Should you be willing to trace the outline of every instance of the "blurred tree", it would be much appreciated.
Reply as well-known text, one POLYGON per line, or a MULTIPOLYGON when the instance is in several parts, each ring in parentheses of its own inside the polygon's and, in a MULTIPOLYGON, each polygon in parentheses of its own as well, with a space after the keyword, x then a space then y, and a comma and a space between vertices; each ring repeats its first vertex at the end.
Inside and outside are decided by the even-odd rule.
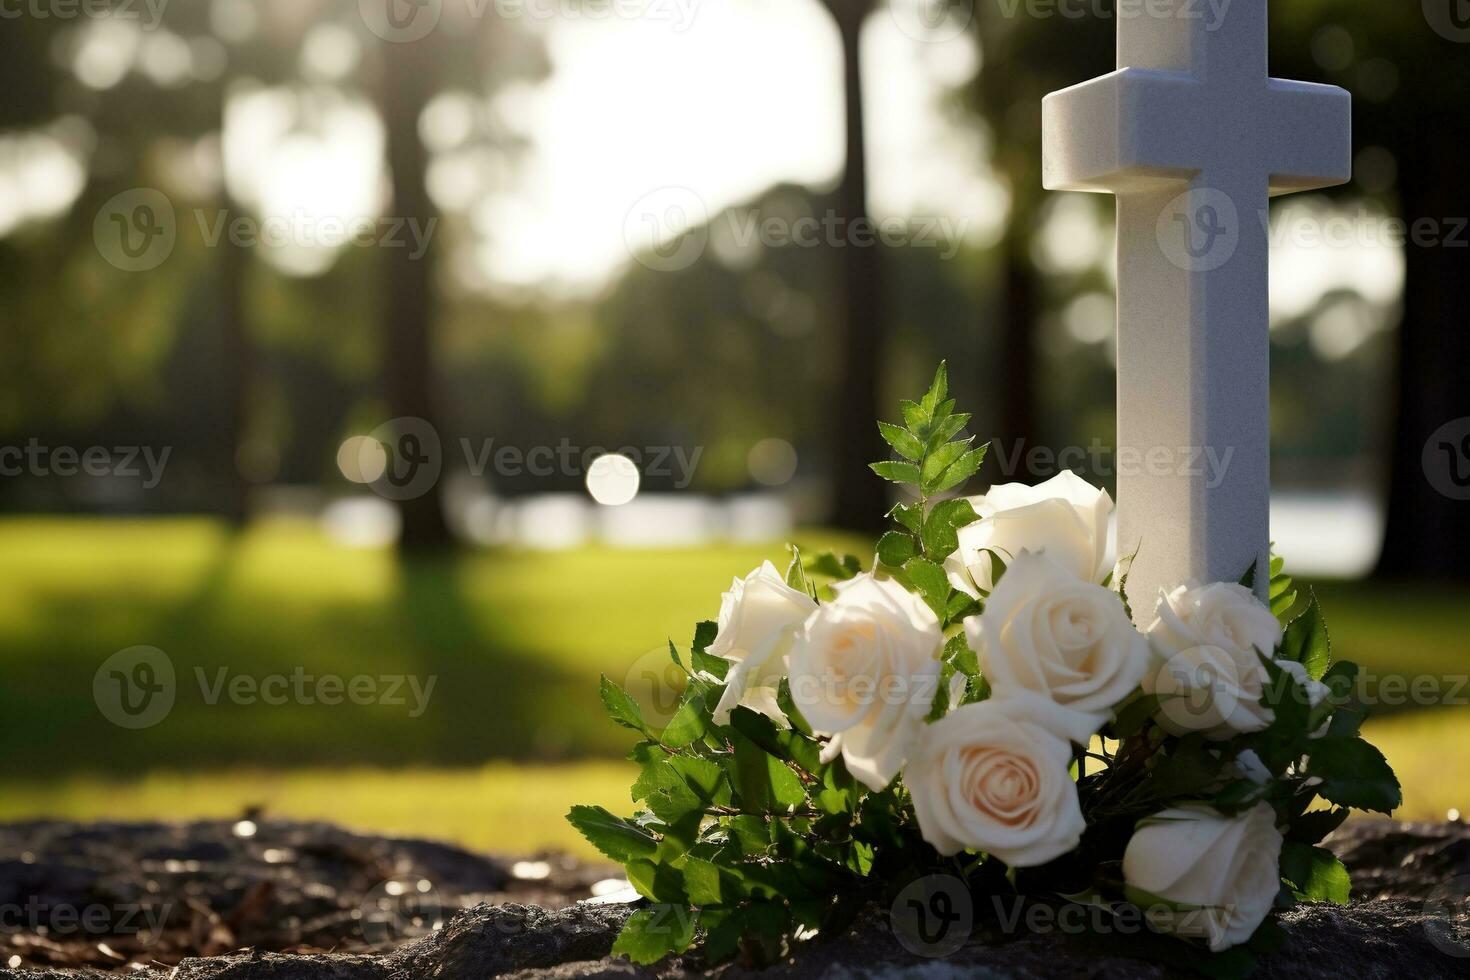
MULTIPOLYGON (((875 241, 865 248, 848 244, 838 250, 843 271, 837 307, 841 319, 840 360, 842 368, 834 415, 831 523, 836 527, 863 530, 879 527, 887 507, 887 490, 869 471, 868 464, 887 457, 887 451, 877 434, 879 366, 883 359, 884 290, 881 246, 875 241)), ((822 0, 836 23, 841 41, 844 76, 846 133, 846 164, 837 195, 837 219, 847 232, 871 227, 867 197, 867 165, 862 84, 861 31, 878 0, 822 0)))
MULTIPOLYGON (((1377 571, 1384 576, 1470 579, 1463 546, 1470 538, 1470 502, 1450 498, 1436 488, 1436 475, 1426 471, 1425 447, 1438 428, 1457 419, 1470 418, 1470 387, 1462 376, 1470 360, 1470 340, 1463 300, 1470 259, 1463 222, 1470 213, 1470 190, 1461 161, 1470 142, 1470 118, 1464 110, 1465 82, 1470 66, 1470 28, 1451 19, 1456 4, 1365 4, 1348 0, 1303 0, 1274 6, 1273 68, 1277 73, 1330 81, 1354 93, 1354 148, 1387 150, 1397 167, 1397 175, 1369 174, 1376 186, 1355 182, 1349 193, 1378 192, 1411 230, 1405 246, 1405 289, 1398 344, 1395 424, 1387 474, 1388 508, 1384 548, 1377 571)), ((1435 463, 1453 465, 1448 456, 1434 456, 1435 463)))
MULTIPOLYGON (((420 256, 403 247, 384 249, 384 379, 389 409, 394 418, 422 418, 444 438, 446 434, 434 390, 433 328, 436 312, 432 245, 420 256)), ((435 228, 439 217, 427 189, 427 152, 419 133, 420 118, 437 90, 447 42, 442 30, 432 30, 422 40, 380 44, 381 68, 380 106, 387 133, 387 153, 392 185, 392 216, 418 222, 421 228, 435 228)), ((438 487, 400 504, 403 521, 400 548, 411 551, 441 548, 452 542, 438 487)))
POLYGON ((1041 179, 1041 103, 1046 94, 1113 69, 1113 19, 1099 17, 1042 19, 1026 16, 1023 8, 985 2, 971 22, 977 32, 982 54, 981 68, 968 95, 970 103, 982 114, 992 137, 994 156, 992 163, 1008 187, 1012 208, 997 250, 1001 273, 1003 308, 999 324, 999 363, 984 363, 985 383, 1001 386, 994 435, 1000 448, 1043 438, 1038 407, 1037 329, 1047 305, 1045 285, 1032 251, 1046 196, 1041 179))

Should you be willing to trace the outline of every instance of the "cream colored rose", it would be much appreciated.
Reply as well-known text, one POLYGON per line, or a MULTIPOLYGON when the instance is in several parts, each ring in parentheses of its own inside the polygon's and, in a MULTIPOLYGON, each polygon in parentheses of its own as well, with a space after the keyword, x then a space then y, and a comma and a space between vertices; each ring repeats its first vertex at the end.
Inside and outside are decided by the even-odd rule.
POLYGON ((1060 734, 1082 745, 1113 715, 1114 708, 1133 692, 1150 666, 1148 643, 1135 629, 1118 596, 1107 588, 1079 579, 1047 555, 1022 552, 1012 563, 987 601, 983 615, 968 618, 964 625, 969 642, 979 655, 982 671, 998 699, 1017 691, 1030 691, 1049 699, 1064 710, 1065 725, 1060 734))
POLYGON ((805 592, 789 587, 775 566, 768 561, 742 579, 733 580, 731 589, 723 594, 717 635, 706 652, 732 662, 724 693, 713 715, 716 724, 728 724, 731 710, 739 704, 766 715, 784 726, 788 724, 776 701, 779 683, 786 673, 789 648, 799 626, 818 606, 805 592))
POLYGON ((1041 865, 1078 847, 1085 824, 1076 789, 1069 771, 1072 746, 1057 732, 1063 710, 1047 699, 1023 691, 1015 696, 962 706, 924 729, 903 777, 911 795, 922 836, 944 856, 967 850, 985 851, 1015 868, 1041 865))
POLYGON ((850 772, 874 791, 884 789, 898 773, 936 695, 943 637, 937 617, 919 597, 896 582, 864 574, 838 585, 836 599, 819 607, 797 633, 790 654, 790 681, 793 699, 815 731, 831 738, 823 752, 823 762, 842 756, 850 772))
POLYGON ((986 495, 969 498, 980 520, 958 530, 959 548, 945 561, 945 568, 954 587, 974 597, 993 588, 992 560, 987 551, 995 551, 1008 563, 1023 550, 1043 552, 1057 564, 1084 580, 1100 584, 1110 571, 1106 561, 1108 518, 1113 506, 1109 495, 1066 470, 1035 488, 1018 483, 995 486, 986 495))
POLYGON ((1168 932, 1205 940, 1212 951, 1221 951, 1247 941, 1269 913, 1281 886, 1279 864, 1283 838, 1275 825, 1275 811, 1263 802, 1236 817, 1227 817, 1204 805, 1193 804, 1167 810, 1141 821, 1126 848, 1122 869, 1128 886, 1142 893, 1132 895, 1156 925, 1168 932))
POLYGON ((1190 582, 1161 597, 1154 621, 1146 631, 1155 662, 1143 678, 1142 689, 1161 698, 1156 719, 1165 730, 1177 735, 1198 732, 1213 740, 1225 740, 1237 734, 1263 730, 1274 718, 1274 712, 1260 703, 1268 678, 1259 655, 1271 656, 1281 640, 1282 630, 1274 615, 1245 587, 1225 582, 1203 586, 1190 582))

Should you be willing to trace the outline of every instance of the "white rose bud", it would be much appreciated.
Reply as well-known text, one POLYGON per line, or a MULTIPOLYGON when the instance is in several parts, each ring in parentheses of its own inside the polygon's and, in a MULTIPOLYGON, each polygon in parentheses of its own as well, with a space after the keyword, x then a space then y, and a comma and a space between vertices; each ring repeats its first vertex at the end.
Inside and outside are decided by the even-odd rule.
POLYGON ((1113 715, 1113 709, 1133 692, 1150 666, 1148 643, 1134 627, 1117 595, 1107 588, 1079 579, 1046 555, 1023 552, 1012 563, 988 600, 983 615, 968 618, 964 624, 968 639, 979 656, 982 671, 999 699, 1017 691, 1031 691, 1052 701, 1063 709, 1065 722, 1060 734, 1082 745, 1113 715))
POLYGON ((923 838, 946 857, 967 849, 984 851, 1017 868, 1041 865, 1077 848, 1086 825, 1069 768, 1072 758, 1070 743, 1057 730, 1062 709, 1044 698, 1024 692, 1015 696, 962 706, 926 728, 904 773, 923 838))
POLYGON ((1263 802, 1236 817, 1227 817, 1204 805, 1192 804, 1161 812, 1140 822, 1126 849, 1122 868, 1128 886, 1146 894, 1132 896, 1158 927, 1178 935, 1204 939, 1216 953, 1247 941, 1268 915, 1281 886, 1278 862, 1284 838, 1275 825, 1275 811, 1263 802))
POLYGON ((790 681, 793 699, 815 731, 831 737, 821 756, 825 762, 841 756, 854 776, 875 791, 885 788, 898 773, 936 695, 943 637, 938 618, 918 596, 893 581, 864 574, 836 586, 836 599, 819 607, 797 634, 790 653, 790 681))
POLYGON ((1228 582, 1203 585, 1188 583, 1160 598, 1155 620, 1146 631, 1155 662, 1143 678, 1142 689, 1161 698, 1156 721, 1175 736, 1198 731, 1213 740, 1226 740, 1234 735, 1262 730, 1274 720, 1274 712, 1259 703, 1269 679, 1259 656, 1271 656, 1281 640, 1282 630, 1274 615, 1248 588, 1228 582))
POLYGON ((724 693, 712 716, 716 724, 728 724, 731 711, 739 704, 766 715, 784 726, 789 725, 777 704, 778 683, 786 673, 788 652, 796 630, 818 605, 805 592, 789 587, 775 566, 768 561, 741 580, 734 580, 730 590, 723 594, 716 638, 706 651, 731 662, 724 693))
POLYGON ((1043 551, 1054 561, 1083 580, 1100 584, 1110 572, 1106 559, 1108 520, 1113 504, 1109 495, 1066 470, 1035 488, 1018 483, 995 486, 986 495, 969 498, 980 520, 958 530, 959 548, 945 561, 945 568, 954 587, 976 598, 993 588, 992 557, 986 550, 995 551, 1008 563, 1023 550, 1043 551))

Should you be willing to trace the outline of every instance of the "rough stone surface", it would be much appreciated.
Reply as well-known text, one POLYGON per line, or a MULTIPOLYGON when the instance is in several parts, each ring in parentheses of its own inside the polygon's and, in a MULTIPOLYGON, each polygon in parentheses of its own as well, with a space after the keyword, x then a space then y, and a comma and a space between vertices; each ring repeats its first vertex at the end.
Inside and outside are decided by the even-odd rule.
MULTIPOLYGON (((339 902, 355 897, 350 881, 358 864, 341 853, 388 855, 395 874, 425 873, 428 867, 484 901, 447 916, 443 929, 392 950, 364 950, 361 937, 327 953, 301 944, 292 952, 239 951, 128 970, 128 975, 176 980, 486 980, 493 977, 544 980, 574 977, 681 979, 707 973, 694 955, 648 971, 608 957, 613 941, 631 908, 619 905, 578 905, 555 910, 522 904, 503 864, 424 842, 373 840, 317 825, 261 824, 254 840, 293 841, 320 863, 283 872, 282 894, 311 896, 308 871, 323 873, 339 902)), ((1470 976, 1470 929, 1465 898, 1470 872, 1470 829, 1462 824, 1405 824, 1388 821, 1352 822, 1327 841, 1353 873, 1355 899, 1351 906, 1302 905, 1282 916, 1286 945, 1262 961, 1256 976, 1266 978, 1342 977, 1429 980, 1470 976)), ((1156 978, 1188 975, 1182 964, 1165 966, 1132 958, 1137 939, 1121 936, 1005 933, 993 922, 977 925, 972 941, 948 958, 926 959, 908 953, 892 938, 883 909, 872 909, 841 940, 803 945, 792 960, 758 973, 735 963, 718 971, 726 979, 815 977, 824 980, 958 980, 962 977, 1001 980, 1156 978)), ((96 901, 98 884, 124 872, 129 850, 106 841, 174 842, 202 864, 187 875, 211 901, 252 893, 234 878, 242 845, 219 836, 233 831, 225 824, 186 827, 0 827, 0 896, 45 895, 57 901, 96 901), (17 855, 10 848, 19 839, 34 845, 42 829, 62 846, 17 855), (205 862, 232 869, 224 882, 206 881, 205 862), (74 861, 80 853, 98 860, 96 867, 74 861)), ((607 870, 552 861, 536 901, 562 906, 607 870)), ((0 980, 109 980, 120 975, 96 970, 0 969, 0 980)), ((157 861, 184 861, 164 843, 157 861)))

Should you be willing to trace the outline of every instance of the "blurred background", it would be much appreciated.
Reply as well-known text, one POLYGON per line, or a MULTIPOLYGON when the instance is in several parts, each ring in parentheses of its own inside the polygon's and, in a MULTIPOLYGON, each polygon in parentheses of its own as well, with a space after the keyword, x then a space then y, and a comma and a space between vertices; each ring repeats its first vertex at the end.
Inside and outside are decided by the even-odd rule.
MULTIPOLYGON (((1114 4, 1105 0, 0 0, 0 771, 0 817, 228 817, 253 808, 512 851, 580 844, 560 816, 574 800, 627 809, 624 740, 596 703, 599 671, 660 698, 668 647, 718 612, 720 590, 790 542, 867 553, 888 492, 865 465, 885 455, 873 426, 949 358, 953 388, 993 451, 971 493, 992 482, 1040 482, 1064 467, 1111 488, 1114 386, 1112 200, 1040 189, 1040 98, 1113 68, 1114 4)), ((1346 87, 1355 95, 1355 179, 1346 188, 1276 201, 1272 211, 1273 533, 1291 572, 1320 586, 1338 654, 1360 661, 1381 694, 1370 729, 1406 782, 1405 816, 1440 819, 1470 805, 1467 702, 1470 511, 1470 336, 1462 299, 1470 249, 1464 160, 1470 23, 1460 4, 1277 0, 1272 6, 1272 72, 1346 87)))

